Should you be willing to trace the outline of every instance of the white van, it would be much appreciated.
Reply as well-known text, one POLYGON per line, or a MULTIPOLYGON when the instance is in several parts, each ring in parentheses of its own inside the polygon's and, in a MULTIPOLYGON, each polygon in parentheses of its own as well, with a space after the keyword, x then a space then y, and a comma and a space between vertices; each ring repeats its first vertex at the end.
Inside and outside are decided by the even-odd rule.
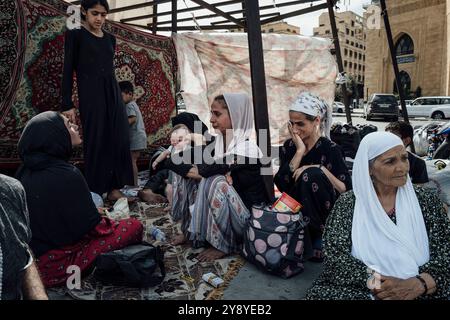
POLYGON ((450 97, 446 96, 437 96, 435 97, 421 97, 416 99, 409 105, 407 105, 408 116, 415 117, 429 117, 435 119, 439 119, 450 118, 450 97))

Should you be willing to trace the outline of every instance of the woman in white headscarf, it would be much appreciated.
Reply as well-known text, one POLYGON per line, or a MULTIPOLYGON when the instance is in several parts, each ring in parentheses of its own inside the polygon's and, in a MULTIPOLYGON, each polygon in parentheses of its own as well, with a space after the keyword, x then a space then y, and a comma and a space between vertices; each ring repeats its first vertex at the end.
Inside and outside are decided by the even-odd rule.
POLYGON ((301 203, 303 215, 308 216, 311 222, 308 226, 313 246, 313 257, 309 260, 320 263, 323 259, 322 250, 322 235, 325 222, 339 194, 351 189, 351 179, 342 154, 341 148, 329 139, 330 109, 326 102, 308 92, 300 94, 289 110, 289 121, 288 126, 291 138, 284 143, 280 153, 280 168, 274 180, 279 190, 287 193, 301 203))
POLYGON ((447 299, 450 295, 450 224, 442 203, 433 191, 412 185, 409 175, 408 155, 400 138, 388 132, 377 132, 367 135, 361 142, 353 167, 353 191, 346 193, 339 198, 327 222, 324 236, 325 270, 307 294, 307 299, 379 299, 384 300, 401 299, 410 300, 419 298, 430 299, 447 299))
POLYGON ((202 162, 194 164, 186 177, 192 179, 201 179, 195 198, 191 216, 184 217, 189 223, 188 236, 193 242, 195 247, 204 246, 210 246, 196 258, 200 261, 210 261, 239 250, 244 228, 250 215, 251 206, 269 202, 268 195, 265 189, 261 173, 261 162, 262 152, 255 143, 250 140, 254 128, 253 108, 248 95, 243 93, 228 93, 216 97, 211 106, 211 117, 210 121, 217 135, 215 142, 204 149, 202 162))

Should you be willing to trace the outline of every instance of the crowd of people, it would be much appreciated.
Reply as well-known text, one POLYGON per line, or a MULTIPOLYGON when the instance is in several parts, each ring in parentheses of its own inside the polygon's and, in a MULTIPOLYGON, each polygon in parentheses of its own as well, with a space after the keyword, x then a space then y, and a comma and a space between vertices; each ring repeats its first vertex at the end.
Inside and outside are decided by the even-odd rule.
MULTIPOLYGON (((143 226, 137 219, 111 220, 98 210, 92 198, 92 191, 111 201, 124 197, 120 190, 126 185, 137 185, 137 160, 148 143, 140 110, 133 98, 133 83, 126 81, 119 83, 115 80, 113 62, 116 38, 102 30, 109 8, 107 0, 82 0, 81 4, 84 21, 83 28, 66 31, 63 83, 63 103, 61 112, 48 111, 37 115, 27 123, 17 146, 22 163, 14 179, 0 174, 0 299, 47 299, 45 288, 64 285, 68 279, 67 267, 76 265, 84 275, 90 272, 100 254, 142 242, 143 226), (83 173, 69 162, 73 146, 83 144, 84 160, 83 173), (76 111, 72 99, 73 72, 77 75, 79 111, 83 142, 78 131, 76 111)), ((412 128, 408 123, 398 122, 389 124, 385 132, 370 133, 361 141, 351 173, 347 167, 341 148, 327 137, 330 107, 325 101, 309 92, 302 92, 291 106, 287 107, 289 138, 281 148, 279 169, 273 179, 277 187, 301 203, 303 215, 309 218, 308 232, 313 250, 310 261, 324 263, 324 270, 307 293, 307 299, 447 299, 450 295, 450 226, 446 210, 437 195, 418 185, 429 181, 423 160, 406 150, 412 141, 412 128)), ((254 131, 253 105, 247 93, 224 93, 212 99, 209 119, 214 136, 196 114, 185 112, 173 117, 169 146, 160 149, 152 158, 149 169, 151 177, 138 195, 142 202, 170 202, 166 210, 181 227, 181 233, 171 240, 172 245, 187 245, 205 249, 197 255, 197 261, 212 261, 240 251, 253 206, 274 203, 261 175, 263 153, 251 137, 254 131)))

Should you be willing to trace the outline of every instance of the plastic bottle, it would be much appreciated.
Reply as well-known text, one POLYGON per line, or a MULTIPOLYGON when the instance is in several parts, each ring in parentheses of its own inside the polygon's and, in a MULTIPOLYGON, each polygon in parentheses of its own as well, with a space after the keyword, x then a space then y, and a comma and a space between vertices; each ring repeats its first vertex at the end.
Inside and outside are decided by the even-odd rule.
POLYGON ((165 242, 166 240, 166 238, 165 233, 158 228, 153 226, 152 225, 149 229, 149 233, 154 239, 158 241, 165 242))
POLYGON ((104 203, 102 197, 99 195, 95 193, 91 192, 91 196, 94 203, 97 208, 102 207, 104 207, 104 203))

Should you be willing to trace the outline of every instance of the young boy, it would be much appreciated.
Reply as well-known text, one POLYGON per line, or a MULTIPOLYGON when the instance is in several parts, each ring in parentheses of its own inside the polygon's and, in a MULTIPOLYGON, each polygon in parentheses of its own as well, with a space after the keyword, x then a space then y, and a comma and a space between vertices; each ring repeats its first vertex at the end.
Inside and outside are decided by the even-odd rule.
MULTIPOLYGON (((411 178, 412 184, 423 184, 429 182, 425 161, 420 158, 414 154, 408 151, 408 158, 410 166, 409 174, 411 178)), ((385 130, 394 134, 398 136, 402 139, 405 148, 414 142, 413 141, 414 131, 411 125, 403 121, 390 122, 386 127, 385 130)))
POLYGON ((134 185, 137 186, 138 185, 137 176, 138 171, 137 164, 137 160, 142 152, 147 146, 147 136, 145 130, 145 126, 143 120, 142 115, 138 106, 134 100, 134 89, 133 84, 129 81, 121 81, 119 85, 122 95, 123 100, 126 106, 128 118, 128 121, 130 126, 129 130, 130 138, 130 146, 132 161, 134 177, 134 185))

